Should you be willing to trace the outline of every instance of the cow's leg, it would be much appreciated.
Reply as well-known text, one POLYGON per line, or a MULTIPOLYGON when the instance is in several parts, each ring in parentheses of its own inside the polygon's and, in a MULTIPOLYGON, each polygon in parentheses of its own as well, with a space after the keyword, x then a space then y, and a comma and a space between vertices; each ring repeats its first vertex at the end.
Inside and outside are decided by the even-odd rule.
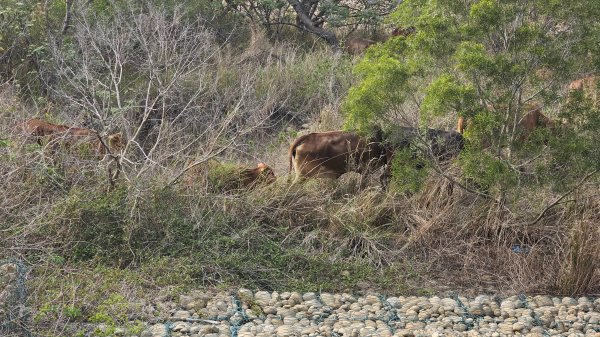
POLYGON ((291 185, 295 185, 301 182, 306 179, 298 172, 297 171, 291 185))
POLYGON ((301 158, 304 160, 299 160, 297 155, 293 163, 294 171, 296 172, 296 176, 292 184, 300 182, 308 178, 325 178, 336 179, 340 177, 344 172, 338 172, 328 167, 317 159, 301 158))

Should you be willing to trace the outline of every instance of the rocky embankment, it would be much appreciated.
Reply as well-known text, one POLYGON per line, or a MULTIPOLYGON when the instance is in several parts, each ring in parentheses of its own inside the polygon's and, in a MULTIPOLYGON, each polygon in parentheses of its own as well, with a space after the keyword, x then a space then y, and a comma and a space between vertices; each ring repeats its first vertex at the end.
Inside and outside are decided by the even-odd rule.
MULTIPOLYGON (((174 299, 163 298, 136 304, 136 309, 129 318, 132 322, 124 327, 108 327, 104 324, 90 324, 74 322, 76 331, 94 331, 94 335, 158 337, 183 336, 191 337, 296 336, 541 336, 600 336, 600 298, 581 297, 577 298, 542 296, 514 296, 502 299, 486 295, 469 298, 460 296, 448 297, 423 297, 409 296, 387 297, 374 294, 362 296, 346 294, 250 291, 245 288, 230 292, 204 291, 194 291, 174 299)), ((18 263, 0 264, 0 336, 30 335, 27 327, 31 317, 27 314, 24 286, 25 272, 18 263)))
MULTIPOLYGON (((142 337, 187 336, 193 337, 250 336, 511 336, 515 335, 536 336, 600 336, 600 299, 584 297, 577 298, 542 296, 514 296, 502 299, 484 295, 473 298, 457 297, 420 297, 412 296, 386 297, 375 295, 358 296, 347 294, 249 291, 245 288, 233 293, 215 293, 195 292, 180 296, 179 301, 159 304, 165 311, 142 333, 142 337)), ((153 314, 157 306, 146 306, 147 314, 153 314)))

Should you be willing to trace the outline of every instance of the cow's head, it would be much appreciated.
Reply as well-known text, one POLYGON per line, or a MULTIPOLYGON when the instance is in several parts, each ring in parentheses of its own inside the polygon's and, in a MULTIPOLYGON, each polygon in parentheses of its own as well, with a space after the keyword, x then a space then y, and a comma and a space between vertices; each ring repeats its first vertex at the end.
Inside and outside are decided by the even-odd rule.
POLYGON ((268 182, 274 182, 276 179, 274 172, 268 165, 262 162, 260 162, 257 167, 259 175, 258 179, 268 182))

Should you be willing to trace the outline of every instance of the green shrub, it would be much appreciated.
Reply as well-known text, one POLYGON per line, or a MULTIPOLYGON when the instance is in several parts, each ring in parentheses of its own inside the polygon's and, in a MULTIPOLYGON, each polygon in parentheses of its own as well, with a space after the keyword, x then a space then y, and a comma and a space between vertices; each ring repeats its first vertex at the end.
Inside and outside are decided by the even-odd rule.
POLYGON ((91 199, 88 191, 73 191, 65 206, 66 219, 57 225, 63 230, 67 230, 71 234, 65 236, 72 245, 69 256, 76 260, 86 260, 98 257, 109 259, 116 257, 115 252, 121 251, 125 242, 125 225, 127 220, 126 195, 125 189, 119 189, 104 195, 96 195, 91 199))
POLYGON ((390 190, 400 193, 407 193, 409 194, 418 192, 422 187, 429 173, 427 161, 421 158, 412 147, 410 147, 395 152, 393 160, 391 164, 391 171, 392 177, 390 183, 390 190))
MULTIPOLYGON (((398 126, 422 126, 447 129, 460 115, 466 119, 465 139, 467 144, 460 157, 461 171, 455 179, 464 183, 468 189, 504 202, 510 200, 505 207, 521 209, 521 196, 528 194, 544 195, 551 199, 550 195, 574 190, 582 179, 598 168, 598 130, 600 126, 597 109, 585 92, 571 92, 564 98, 564 89, 572 78, 577 78, 583 69, 594 74, 589 55, 579 54, 587 48, 590 33, 586 27, 600 7, 591 5, 585 13, 571 14, 557 10, 550 4, 532 4, 522 7, 517 0, 500 3, 485 1, 463 6, 446 3, 415 0, 401 3, 389 20, 396 24, 416 26, 416 33, 406 37, 393 38, 370 49, 354 69, 359 80, 350 89, 342 107, 348 128, 366 131, 374 125, 384 125, 388 130, 398 126), (543 113, 553 121, 526 134, 519 123, 533 104, 543 104, 543 113), (540 17, 530 15, 532 7, 550 17, 568 17, 575 27, 570 34, 552 34, 549 27, 543 25, 540 17), (511 26, 511 33, 506 38, 513 42, 501 46, 496 44, 496 33, 511 26), (544 80, 538 74, 552 68, 551 77, 544 80), (517 27, 513 27, 516 17, 522 18, 517 27), (565 50, 563 43, 568 43, 571 47, 565 50)), ((414 170, 411 156, 401 151, 393 169, 392 189, 402 192, 419 190, 427 172, 414 170)), ((570 4, 571 9, 578 8, 579 4, 570 4)))

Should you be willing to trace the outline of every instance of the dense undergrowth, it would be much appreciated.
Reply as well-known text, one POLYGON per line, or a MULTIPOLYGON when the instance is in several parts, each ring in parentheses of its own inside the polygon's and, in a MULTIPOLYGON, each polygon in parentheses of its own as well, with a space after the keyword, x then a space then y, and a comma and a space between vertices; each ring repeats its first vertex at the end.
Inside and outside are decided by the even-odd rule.
MULTIPOLYGON (((140 304, 159 296, 171 297, 183 291, 200 287, 227 289, 234 287, 275 290, 362 292, 375 291, 391 294, 422 294, 491 292, 508 294, 518 292, 572 294, 598 292, 598 276, 595 266, 598 256, 598 199, 593 187, 580 189, 577 199, 551 209, 539 222, 531 223, 538 214, 529 209, 516 214, 491 201, 462 190, 444 177, 433 175, 426 178, 424 189, 409 195, 382 190, 376 181, 351 173, 336 181, 314 180, 293 186, 283 174, 274 185, 260 186, 253 190, 223 193, 206 192, 206 186, 167 185, 168 176, 147 181, 138 189, 128 189, 122 181, 109 191, 102 171, 93 165, 75 184, 67 185, 68 177, 48 179, 52 174, 33 163, 20 163, 19 175, 9 186, 21 182, 22 193, 11 192, 12 203, 19 198, 2 220, 4 257, 19 257, 31 267, 28 284, 36 325, 54 327, 57 322, 86 321, 118 325, 130 324, 127 318, 140 304)), ((71 169, 81 170, 80 162, 71 169)))
MULTIPOLYGON (((79 18, 68 35, 36 51, 41 68, 38 78, 22 64, 0 91, 0 174, 0 259, 20 260, 29 267, 27 284, 33 324, 50 336, 70 321, 124 325, 144 302, 200 287, 227 289, 234 287, 268 290, 378 292, 390 294, 503 293, 599 294, 600 290, 599 180, 597 173, 597 106, 586 97, 554 98, 554 117, 567 121, 552 131, 538 130, 526 141, 509 144, 499 137, 494 152, 485 147, 500 120, 484 109, 419 115, 395 90, 411 76, 418 79, 406 87, 417 102, 438 87, 451 89, 429 98, 429 106, 442 111, 449 100, 472 99, 473 87, 459 85, 458 79, 406 69, 393 48, 403 47, 419 56, 418 44, 399 38, 376 47, 352 70, 357 58, 331 51, 305 35, 290 31, 287 40, 272 42, 258 29, 248 29, 230 16, 222 24, 190 19, 190 12, 151 7, 104 15, 84 6, 73 13, 79 18), (383 125, 407 110, 417 125, 428 119, 436 127, 450 129, 461 112, 474 119, 475 127, 465 134, 468 146, 461 156, 445 163, 430 162, 408 149, 397 152, 392 169, 393 178, 388 189, 380 186, 377 171, 370 175, 346 174, 336 181, 314 179, 292 185, 288 171, 287 145, 301 132, 338 129, 349 120, 359 124, 376 117, 364 108, 381 109, 383 125), (14 126, 30 117, 93 128, 103 133, 122 131, 129 141, 123 153, 101 161, 80 149, 54 151, 22 137, 14 126), (274 167, 277 182, 246 190, 227 190, 207 177, 227 177, 226 168, 255 164, 261 160, 274 167), (432 87, 416 88, 429 80, 432 87), (223 165, 206 165, 218 159, 223 165)), ((493 84, 499 86, 506 77, 501 73, 493 84)), ((429 41, 426 35, 418 35, 418 41, 429 41)))

